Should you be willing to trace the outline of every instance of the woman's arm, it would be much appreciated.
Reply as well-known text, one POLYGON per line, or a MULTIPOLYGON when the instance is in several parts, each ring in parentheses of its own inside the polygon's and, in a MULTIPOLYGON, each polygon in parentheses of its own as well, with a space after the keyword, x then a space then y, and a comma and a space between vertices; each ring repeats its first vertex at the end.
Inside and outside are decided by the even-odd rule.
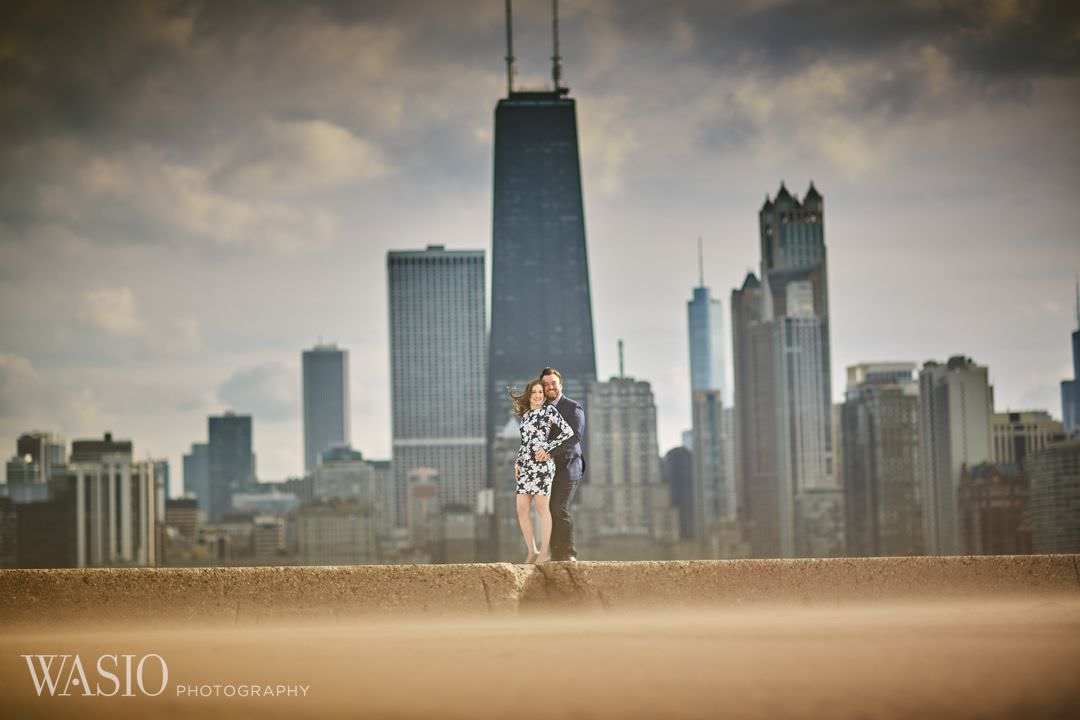
POLYGON ((549 426, 557 424, 561 431, 558 437, 549 441, 543 445, 544 449, 549 453, 564 442, 574 436, 573 429, 566 421, 554 406, 548 405, 549 413, 549 426))

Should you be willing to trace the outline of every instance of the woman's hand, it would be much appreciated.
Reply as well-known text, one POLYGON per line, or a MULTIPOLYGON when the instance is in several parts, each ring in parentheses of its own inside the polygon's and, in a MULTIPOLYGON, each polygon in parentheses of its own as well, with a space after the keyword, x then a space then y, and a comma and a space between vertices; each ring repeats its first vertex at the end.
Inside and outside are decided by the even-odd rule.
POLYGON ((520 480, 520 466, 517 464, 515 464, 515 480, 520 480))

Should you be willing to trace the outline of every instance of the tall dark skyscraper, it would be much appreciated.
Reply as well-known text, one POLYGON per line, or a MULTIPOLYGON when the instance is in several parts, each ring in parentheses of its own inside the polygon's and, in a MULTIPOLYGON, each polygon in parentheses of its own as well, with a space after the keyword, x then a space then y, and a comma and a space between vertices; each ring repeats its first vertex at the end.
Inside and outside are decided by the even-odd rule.
POLYGON ((743 288, 732 293, 733 354, 735 359, 735 401, 744 445, 739 449, 740 485, 745 491, 740 507, 755 556, 830 556, 843 547, 842 500, 833 465, 829 327, 823 198, 812 184, 801 202, 782 185, 774 199, 767 198, 759 213, 761 260, 761 280, 749 274, 743 288))
MULTIPOLYGON (((565 393, 581 401, 596 378, 596 370, 575 102, 559 84, 560 69, 555 59, 555 90, 519 92, 508 86, 508 96, 498 102, 495 112, 494 186, 487 435, 488 448, 493 447, 495 434, 506 425, 511 413, 506 386, 521 387, 547 365, 558 368, 563 375, 565 393)), ((507 77, 512 78, 512 64, 507 77)))
POLYGON ((239 415, 229 412, 222 416, 211 416, 208 420, 208 431, 209 439, 207 452, 209 501, 206 513, 209 522, 218 522, 231 511, 233 494, 251 491, 255 483, 255 458, 252 452, 252 419, 250 415, 239 415))
POLYGON ((1071 334, 1071 341, 1073 372, 1073 379, 1061 381, 1062 410, 1064 426, 1067 433, 1071 435, 1080 435, 1080 283, 1078 283, 1076 304, 1077 324, 1077 330, 1071 334))
POLYGON ((305 473, 310 475, 315 472, 320 454, 331 447, 348 445, 350 434, 348 352, 333 345, 319 345, 302 353, 303 401, 303 420, 305 473))

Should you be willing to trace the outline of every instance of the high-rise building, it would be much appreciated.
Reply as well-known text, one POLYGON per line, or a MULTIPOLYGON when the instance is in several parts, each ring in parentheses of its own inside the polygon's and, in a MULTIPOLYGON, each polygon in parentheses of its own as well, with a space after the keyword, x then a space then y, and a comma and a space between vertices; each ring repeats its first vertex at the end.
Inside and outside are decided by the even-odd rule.
POLYGON ((589 481, 581 489, 581 502, 575 523, 591 556, 600 559, 657 559, 657 547, 677 541, 679 532, 678 511, 672 506, 670 490, 662 481, 657 439, 656 410, 650 383, 627 377, 613 377, 609 382, 595 382, 588 396, 590 416, 586 425, 586 434, 589 446, 589 481))
POLYGON ((18 549, 18 509, 15 503, 8 497, 0 495, 0 568, 13 568, 18 567, 19 554, 18 549))
POLYGON ((1071 343, 1073 374, 1073 379, 1061 381, 1061 388, 1063 421, 1066 432, 1071 436, 1075 437, 1080 431, 1080 281, 1077 285, 1076 299, 1077 330, 1071 334, 1071 343))
MULTIPOLYGON (((547 365, 561 371, 566 395, 583 402, 596 375, 595 353, 575 103, 561 86, 550 92, 520 92, 508 89, 508 96, 498 101, 495 113, 491 325, 489 354, 487 438, 490 446, 511 417, 512 409, 505 396, 508 385, 521 389, 547 365)), ((502 482, 489 463, 492 487, 502 482)))
POLYGON ((961 553, 968 554, 1002 555, 1007 554, 1029 554, 1031 550, 1031 529, 1029 519, 1030 480, 1026 472, 1014 464, 981 463, 970 467, 963 467, 958 485, 958 510, 961 553))
POLYGON ((999 465, 1013 465, 1024 466, 1026 457, 1031 453, 1042 449, 1051 443, 1065 441, 1065 430, 1062 422, 1055 420, 1045 411, 994 412, 991 422, 991 428, 993 443, 993 463, 999 465))
POLYGON ((196 540, 196 535, 199 524, 197 499, 188 497, 169 499, 165 502, 166 507, 164 521, 167 527, 175 529, 176 533, 190 544, 196 540))
POLYGON ((6 485, 0 485, 0 493, 10 498, 14 503, 21 504, 45 501, 49 499, 50 491, 50 483, 42 479, 42 468, 40 462, 16 456, 8 460, 6 464, 6 485))
POLYGON ((988 380, 988 369, 963 356, 953 356, 943 365, 933 361, 925 363, 920 374, 919 413, 921 484, 924 535, 927 553, 934 555, 954 555, 961 552, 957 509, 958 485, 962 468, 990 461, 992 456, 991 419, 993 412, 993 392, 988 380))
POLYGON ((348 352, 333 345, 319 345, 302 353, 304 447, 305 473, 310 474, 314 472, 321 453, 332 447, 348 444, 350 435, 348 352))
MULTIPOLYGON (((493 487, 494 513, 494 532, 496 547, 494 561, 520 563, 526 556, 526 547, 520 530, 516 507, 517 486, 514 476, 514 468, 520 444, 520 420, 512 416, 506 422, 500 432, 496 434, 489 456, 496 485, 493 487)), ((538 527, 538 523, 534 523, 534 529, 538 527)))
POLYGON ((703 271, 699 266, 699 286, 693 289, 692 299, 687 303, 689 338, 689 350, 691 381, 691 393, 700 390, 720 390, 722 395, 726 395, 726 378, 723 336, 723 318, 721 301, 711 297, 710 289, 704 285, 703 271))
POLYGON ((52 475, 52 468, 56 466, 64 466, 66 462, 66 443, 64 438, 57 434, 38 431, 34 431, 20 435, 16 442, 16 457, 27 464, 33 464, 37 472, 37 482, 46 483, 52 475))
POLYGON ((155 493, 158 504, 156 512, 156 516, 160 519, 165 517, 165 502, 170 496, 171 487, 170 468, 168 460, 164 459, 150 461, 152 465, 153 474, 156 488, 155 493))
POLYGON ((248 492, 255 489, 255 460, 252 450, 252 419, 250 415, 239 415, 228 411, 224 416, 211 416, 208 421, 208 497, 207 517, 210 522, 218 522, 232 510, 232 496, 236 493, 248 492))
POLYGON ((1028 457, 1027 467, 1031 480, 1032 551, 1036 553, 1080 553, 1080 440, 1071 440, 1067 442, 1052 444, 1028 457))
POLYGON ((723 348, 723 319, 720 301, 712 298, 704 282, 699 243, 699 286, 693 290, 693 298, 687 303, 692 403, 693 459, 693 534, 703 542, 716 522, 734 519, 736 507, 733 478, 726 473, 727 465, 725 457, 726 435, 724 421, 725 368, 723 348))
POLYGON ((780 555, 779 483, 776 461, 775 403, 776 394, 771 324, 765 319, 763 288, 754 273, 748 273, 741 288, 732 291, 731 302, 735 391, 734 396, 737 430, 736 456, 737 496, 740 524, 745 528, 752 555, 756 557, 776 557, 780 555))
POLYGON ((395 478, 395 518, 398 525, 404 527, 409 474, 417 467, 435 468, 440 479, 439 498, 442 503, 475 506, 477 493, 485 487, 485 300, 484 255, 482 251, 448 251, 442 246, 431 246, 421 251, 393 251, 388 254, 393 469, 395 478))
POLYGON ((112 433, 106 432, 102 439, 73 440, 70 461, 70 465, 81 463, 96 462, 108 455, 125 455, 129 457, 133 456, 133 443, 129 440, 113 440, 112 433))
POLYGON ((726 432, 721 390, 700 389, 693 392, 693 426, 694 430, 693 473, 693 524, 695 536, 703 539, 718 521, 729 521, 735 518, 735 490, 726 473, 726 463, 724 455, 726 432))
POLYGON ((693 536, 693 452, 684 446, 678 446, 665 454, 661 463, 662 480, 669 486, 671 503, 677 510, 679 519, 680 539, 689 541, 693 536))
POLYGON ((823 547, 835 548, 839 530, 832 525, 837 517, 838 490, 833 463, 828 294, 823 199, 812 183, 802 202, 782 185, 774 200, 767 197, 759 213, 761 260, 761 282, 750 273, 741 289, 732 293, 732 304, 737 413, 742 443, 739 447, 740 486, 745 486, 745 496, 740 501, 753 554, 760 556, 817 555, 823 547), (804 503, 799 497, 813 490, 804 503), (804 507, 806 517, 796 516, 804 507))
POLYGON ((392 464, 391 460, 367 460, 368 465, 371 469, 374 476, 374 482, 378 488, 379 510, 375 519, 378 536, 382 539, 389 538, 397 527, 395 511, 396 494, 392 464))
POLYGON ((252 554, 254 562, 261 565, 281 563, 282 552, 285 548, 285 523, 283 518, 272 515, 258 515, 252 519, 252 554))
POLYGON ((153 566, 157 561, 157 525, 160 519, 156 512, 159 505, 152 461, 133 462, 132 441, 115 441, 107 432, 102 440, 77 440, 73 441, 70 468, 74 507, 76 567, 153 566))
POLYGON ((410 543, 417 561, 431 561, 431 546, 433 542, 440 506, 440 486, 438 472, 435 468, 416 467, 409 472, 407 479, 406 526, 409 532, 410 543))
POLYGON ((298 562, 305 565, 336 565, 373 563, 378 561, 378 550, 376 538, 376 525, 370 506, 353 501, 335 500, 304 505, 295 511, 298 562))
POLYGON ((192 443, 191 452, 183 456, 183 486, 185 495, 193 495, 197 499, 198 512, 204 522, 208 519, 210 500, 209 446, 205 443, 192 443))
POLYGON ((433 520, 432 525, 431 551, 432 561, 438 563, 470 563, 478 561, 478 542, 480 538, 479 526, 482 516, 476 513, 476 508, 460 505, 446 505, 433 520))
POLYGON ((867 363, 848 367, 848 383, 842 413, 844 484, 847 552, 854 556, 900 556, 921 554, 923 550, 921 509, 919 504, 918 423, 918 383, 915 363, 867 363))
POLYGON ((380 516, 383 512, 391 510, 390 506, 384 507, 384 502, 393 498, 384 499, 378 481, 378 475, 372 464, 364 459, 362 454, 348 446, 338 446, 324 451, 315 470, 314 481, 314 496, 321 500, 338 499, 349 499, 371 506, 376 516, 380 516))

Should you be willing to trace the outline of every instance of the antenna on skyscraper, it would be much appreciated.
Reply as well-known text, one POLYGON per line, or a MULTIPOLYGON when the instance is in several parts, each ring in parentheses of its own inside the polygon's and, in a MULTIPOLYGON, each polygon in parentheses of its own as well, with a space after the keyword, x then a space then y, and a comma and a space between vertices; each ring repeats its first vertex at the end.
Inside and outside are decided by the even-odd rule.
POLYGON ((514 60, 512 34, 512 17, 511 0, 506 0, 505 6, 506 10, 506 26, 507 54, 505 58, 507 67, 507 95, 509 96, 513 90, 514 60))
MULTIPOLYGON (((1076 303, 1077 325, 1077 329, 1080 330, 1080 277, 1077 277, 1076 284, 1076 303)), ((1076 379, 1080 380, 1080 378, 1076 379)))
POLYGON ((618 350, 619 372, 619 378, 625 377, 624 370, 624 354, 623 349, 624 345, 623 340, 619 339, 617 342, 618 350))
POLYGON ((558 0, 552 0, 553 18, 553 54, 552 58, 553 64, 552 73, 554 84, 554 91, 559 94, 565 94, 568 89, 563 87, 561 82, 562 78, 561 57, 559 51, 558 0))
POLYGON ((702 239, 699 235, 698 239, 699 279, 699 287, 704 287, 703 272, 703 258, 702 239))

